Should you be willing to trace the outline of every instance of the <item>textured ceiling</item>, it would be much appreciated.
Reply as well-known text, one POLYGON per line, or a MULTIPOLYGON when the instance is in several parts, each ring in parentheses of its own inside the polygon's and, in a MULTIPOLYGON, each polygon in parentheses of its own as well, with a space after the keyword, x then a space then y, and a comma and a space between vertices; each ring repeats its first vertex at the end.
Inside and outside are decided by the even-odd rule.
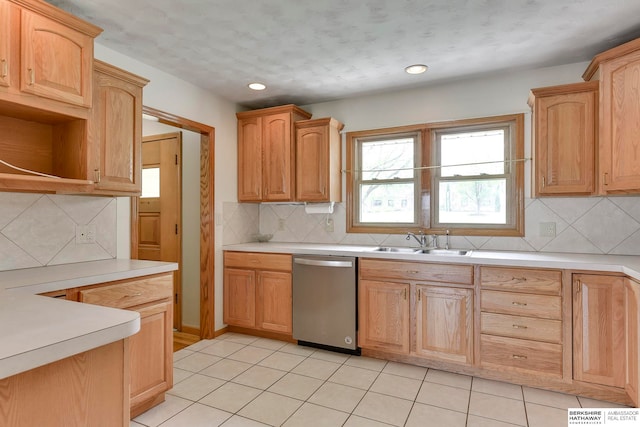
POLYGON ((250 108, 292 103, 301 105, 365 94, 416 87, 481 74, 590 60, 594 54, 640 36, 640 1, 636 0, 183 0, 47 0, 55 5, 104 28, 98 43, 207 89, 229 100, 250 108), (407 75, 403 67, 422 62, 430 67, 426 74, 407 75), (245 86, 254 80, 268 84, 268 90, 254 93, 245 86))

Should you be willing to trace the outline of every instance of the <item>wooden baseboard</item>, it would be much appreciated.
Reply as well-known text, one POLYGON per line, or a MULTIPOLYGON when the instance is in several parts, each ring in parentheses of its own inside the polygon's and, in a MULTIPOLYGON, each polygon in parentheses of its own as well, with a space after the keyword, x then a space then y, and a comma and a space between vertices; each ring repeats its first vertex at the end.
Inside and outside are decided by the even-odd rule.
POLYGON ((197 335, 197 336, 201 337, 200 332, 200 328, 186 325, 182 324, 180 333, 181 332, 193 335, 197 335))
POLYGON ((297 343, 297 340, 293 340, 292 335, 278 333, 259 330, 248 328, 233 326, 228 326, 224 329, 228 329, 228 332, 232 332, 250 335, 259 337, 273 339, 293 343, 297 343))
POLYGON ((214 331, 214 338, 215 338, 228 332, 229 332, 229 327, 227 326, 218 330, 214 331))

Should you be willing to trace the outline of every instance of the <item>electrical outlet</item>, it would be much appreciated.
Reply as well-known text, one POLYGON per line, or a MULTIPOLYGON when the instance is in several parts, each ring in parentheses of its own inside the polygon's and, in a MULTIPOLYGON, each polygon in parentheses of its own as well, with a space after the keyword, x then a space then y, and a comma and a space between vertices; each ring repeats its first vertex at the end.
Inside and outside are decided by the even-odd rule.
POLYGON ((334 222, 333 218, 327 218, 325 224, 325 231, 328 232, 334 232, 334 222))
POLYGON ((284 231, 285 229, 285 219, 281 218, 279 218, 278 221, 278 231, 284 231))
POLYGON ((96 228, 95 224, 89 224, 87 225, 76 225, 76 244, 91 244, 96 243, 96 228))
POLYGON ((555 237, 556 235, 556 223, 554 222, 541 222, 540 224, 540 228, 539 233, 541 237, 555 237))

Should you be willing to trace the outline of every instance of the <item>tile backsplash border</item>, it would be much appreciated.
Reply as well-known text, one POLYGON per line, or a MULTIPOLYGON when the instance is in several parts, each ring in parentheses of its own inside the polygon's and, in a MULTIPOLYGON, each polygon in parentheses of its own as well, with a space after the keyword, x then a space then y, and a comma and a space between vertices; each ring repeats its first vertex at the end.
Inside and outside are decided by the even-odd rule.
MULTIPOLYGON (((525 237, 451 236, 451 247, 463 249, 525 251, 530 252, 554 252, 625 255, 640 255, 640 196, 614 196, 610 197, 570 197, 525 199, 525 237), (556 237, 539 236, 541 222, 554 222, 556 226, 556 237)), ((224 203, 224 244, 251 242, 254 233, 273 234, 272 242, 290 242, 365 245, 414 246, 403 234, 376 234, 346 233, 346 211, 343 203, 336 203, 333 214, 306 214, 302 204, 264 204, 224 203), (328 226, 327 218, 333 223, 328 226)))

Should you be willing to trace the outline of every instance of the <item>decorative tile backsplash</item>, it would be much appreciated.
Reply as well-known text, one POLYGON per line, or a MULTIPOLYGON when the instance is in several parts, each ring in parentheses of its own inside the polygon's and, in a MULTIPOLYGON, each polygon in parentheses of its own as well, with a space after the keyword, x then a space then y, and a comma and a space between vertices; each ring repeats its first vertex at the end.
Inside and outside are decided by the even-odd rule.
POLYGON ((0 270, 5 270, 115 258, 117 229, 116 212, 116 199, 108 197, 49 195, 22 193, 0 193, 0 270), (76 244, 76 225, 96 225, 96 243, 76 244))
MULTIPOLYGON (((525 204, 525 237, 451 236, 451 247, 466 249, 501 250, 640 255, 640 197, 627 196, 623 197, 555 198, 526 199, 525 204), (540 237, 540 222, 554 222, 556 226, 556 237, 540 237)), ((412 246, 413 242, 407 241, 404 235, 346 233, 346 214, 344 204, 335 204, 334 214, 306 214, 303 205, 269 204, 254 205, 250 204, 226 203, 224 207, 224 244, 251 242, 251 236, 257 232, 274 234, 273 242, 292 242, 367 245, 412 246), (333 224, 328 223, 326 219, 331 219, 333 224)), ((439 240, 444 244, 444 237, 439 240)))

